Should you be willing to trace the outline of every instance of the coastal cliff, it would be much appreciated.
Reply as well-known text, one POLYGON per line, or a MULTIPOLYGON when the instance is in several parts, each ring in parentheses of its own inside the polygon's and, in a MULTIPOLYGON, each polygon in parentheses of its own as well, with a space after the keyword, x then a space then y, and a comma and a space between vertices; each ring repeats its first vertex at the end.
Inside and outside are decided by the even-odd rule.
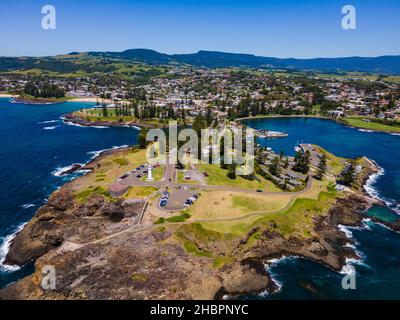
MULTIPOLYGON (((14 239, 6 259, 7 264, 23 265, 30 262, 35 262, 35 272, 0 291, 0 299, 219 299, 226 295, 232 297, 249 293, 260 293, 266 290, 270 292, 277 289, 264 267, 265 262, 273 258, 293 255, 303 257, 323 264, 336 271, 340 271, 346 263, 346 258, 357 258, 356 252, 347 245, 351 240, 340 230, 339 225, 360 226, 364 217, 362 213, 379 202, 368 197, 361 189, 337 198, 327 212, 313 217, 313 232, 311 236, 286 236, 274 231, 274 226, 259 224, 243 236, 221 234, 207 229, 199 223, 173 223, 161 225, 149 224, 141 227, 136 224, 144 203, 128 203, 119 199, 111 199, 105 194, 93 194, 87 197, 84 202, 77 200, 73 190, 83 177, 70 182, 51 195, 47 204, 40 208, 32 219, 14 239), (43 290, 41 286, 41 269, 48 264, 55 268, 57 282, 55 290, 43 290)), ((92 168, 92 173, 99 169, 101 159, 120 154, 122 150, 115 150, 94 160, 87 166, 92 168)), ((363 173, 362 180, 364 184, 369 175, 377 172, 378 168, 371 161, 369 168, 363 173)))

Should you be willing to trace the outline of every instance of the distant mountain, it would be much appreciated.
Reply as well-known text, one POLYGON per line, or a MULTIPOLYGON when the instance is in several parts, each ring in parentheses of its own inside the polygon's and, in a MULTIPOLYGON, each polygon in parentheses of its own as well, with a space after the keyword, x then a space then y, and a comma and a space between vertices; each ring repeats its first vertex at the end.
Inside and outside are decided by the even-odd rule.
MULTIPOLYGON (((210 68, 225 67, 277 68, 284 69, 319 71, 326 72, 350 71, 400 75, 400 56, 362 57, 302 59, 290 58, 284 59, 280 58, 256 56, 251 54, 243 54, 209 51, 201 51, 191 54, 174 54, 170 55, 147 49, 132 49, 120 52, 88 52, 84 54, 85 58, 100 58, 114 60, 118 60, 156 65, 181 64, 210 68)), ((58 60, 57 57, 36 58, 32 57, 16 58, 0 57, 0 71, 5 71, 30 68, 34 66, 47 65, 51 64, 53 69, 59 69, 53 64, 60 63, 64 63, 63 69, 69 68, 69 63, 74 70, 73 61, 69 62, 58 60)), ((71 52, 71 56, 77 55, 78 60, 80 55, 76 52, 71 52)))
POLYGON ((173 60, 172 57, 166 54, 160 53, 156 51, 148 49, 131 49, 121 52, 87 52, 91 56, 117 59, 119 59, 138 62, 150 64, 168 64, 173 60))
POLYGON ((182 63, 199 67, 217 68, 218 67, 253 67, 258 68, 263 67, 323 71, 350 71, 367 72, 391 74, 400 74, 400 56, 385 56, 368 58, 364 57, 332 58, 299 59, 291 58, 285 59, 270 57, 263 57, 250 54, 243 54, 209 51, 201 51, 191 54, 172 54, 174 55, 163 54, 153 50, 143 49, 133 49, 120 52, 89 52, 88 55, 120 59, 153 64, 167 64, 173 62, 178 63, 182 63))

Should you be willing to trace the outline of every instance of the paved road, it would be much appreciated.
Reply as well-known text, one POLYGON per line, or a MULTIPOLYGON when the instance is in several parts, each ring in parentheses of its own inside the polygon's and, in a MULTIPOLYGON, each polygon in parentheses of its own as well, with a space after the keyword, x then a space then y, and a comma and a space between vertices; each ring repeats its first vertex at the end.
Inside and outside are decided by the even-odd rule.
POLYGON ((141 227, 137 224, 115 233, 93 241, 87 243, 81 244, 69 242, 65 242, 60 253, 64 253, 66 251, 72 251, 83 247, 92 244, 97 244, 111 239, 126 233, 132 232, 134 233, 158 228, 161 226, 168 226, 189 224, 198 223, 204 223, 236 221, 242 220, 251 217, 260 215, 264 215, 275 214, 278 212, 288 209, 293 203, 295 199, 294 200, 294 196, 283 208, 272 211, 253 212, 239 217, 228 218, 206 219, 190 220, 183 222, 169 222, 161 224, 154 224, 146 226, 141 227))
POLYGON ((216 190, 238 192, 249 193, 253 193, 268 195, 280 195, 284 194, 295 195, 299 195, 308 191, 312 186, 312 180, 313 179, 309 178, 306 188, 300 191, 294 192, 286 191, 276 192, 268 191, 258 192, 252 189, 247 189, 232 187, 211 185, 197 184, 180 184, 174 182, 175 167, 171 164, 167 164, 164 173, 164 181, 142 181, 133 175, 124 180, 124 184, 139 186, 150 186, 159 188, 163 188, 167 187, 172 189, 181 187, 182 188, 186 187, 190 189, 195 189, 216 190))
POLYGON ((311 189, 312 185, 312 180, 313 179, 309 178, 306 188, 300 191, 294 192, 285 191, 277 192, 268 191, 258 192, 256 190, 231 187, 221 186, 208 185, 194 184, 178 184, 175 186, 182 187, 187 187, 196 189, 213 190, 228 191, 246 193, 258 194, 267 195, 294 195, 292 196, 300 195, 306 192, 311 189))

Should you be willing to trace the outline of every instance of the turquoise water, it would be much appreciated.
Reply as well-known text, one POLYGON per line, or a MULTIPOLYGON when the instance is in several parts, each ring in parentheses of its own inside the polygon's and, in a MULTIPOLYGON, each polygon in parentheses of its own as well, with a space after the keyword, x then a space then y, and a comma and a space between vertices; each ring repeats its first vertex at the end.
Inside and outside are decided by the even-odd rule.
MULTIPOLYGON (((400 235, 381 226, 367 221, 364 228, 358 229, 347 229, 356 241, 356 249, 360 257, 360 261, 351 263, 356 272, 356 290, 342 290, 341 282, 344 275, 332 271, 322 265, 301 258, 287 258, 271 265, 269 269, 277 283, 281 286, 281 290, 275 294, 257 298, 270 299, 400 299, 400 235)), ((364 155, 377 162, 383 170, 382 175, 378 176, 369 190, 388 204, 391 209, 374 207, 365 216, 378 217, 387 221, 393 221, 398 218, 400 198, 400 136, 374 132, 369 132, 347 127, 329 120, 305 118, 275 118, 245 121, 247 125, 254 128, 289 132, 289 137, 282 139, 260 139, 258 143, 272 148, 279 153, 282 149, 287 154, 294 154, 294 145, 299 142, 317 144, 338 155, 346 157, 355 157, 364 155)))
MULTIPOLYGON (((62 177, 56 176, 60 169, 75 163, 84 163, 90 160, 98 151, 116 146, 136 144, 138 130, 130 128, 87 128, 63 124, 60 118, 63 114, 94 105, 89 103, 75 103, 71 102, 54 105, 35 105, 13 104, 6 99, 0 99, 0 242, 0 263, 6 254, 7 241, 17 228, 30 219, 36 210, 44 203, 46 198, 57 188, 74 176, 62 177)), ((0 264, 0 287, 32 271, 32 265, 14 272, 10 272, 0 264)))
MULTIPOLYGON (((62 177, 56 176, 60 169, 75 163, 84 163, 90 160, 98 151, 116 146, 136 144, 138 131, 130 128, 85 128, 63 124, 60 120, 60 115, 91 105, 86 103, 68 103, 46 106, 32 106, 9 103, 7 99, 0 99, 0 138, 2 142, 0 146, 0 212, 0 262, 6 252, 6 244, 18 227, 30 219, 36 210, 54 190, 75 176, 62 177)), ((271 267, 274 277, 282 286, 279 293, 264 297, 264 299, 277 299, 360 298, 364 299, 383 298, 400 298, 400 276, 397 271, 400 265, 400 235, 392 232, 378 225, 370 223, 365 230, 351 230, 357 242, 357 249, 362 257, 363 263, 354 265, 357 272, 357 290, 345 291, 341 289, 341 279, 343 275, 331 271, 322 265, 301 259, 293 258, 286 259, 271 267)), ((394 219, 400 200, 400 136, 378 133, 369 133, 346 127, 331 121, 316 119, 293 119, 282 118, 247 121, 248 125, 254 127, 289 132, 289 138, 270 140, 260 140, 260 143, 271 147, 276 151, 284 150, 286 154, 294 154, 293 148, 296 142, 315 143, 341 156, 350 157, 365 155, 376 161, 384 170, 384 174, 378 178, 371 190, 389 203, 393 211, 376 207, 370 211, 371 215, 394 219)), ((32 266, 13 271, 0 266, 0 288, 32 272, 32 266)))

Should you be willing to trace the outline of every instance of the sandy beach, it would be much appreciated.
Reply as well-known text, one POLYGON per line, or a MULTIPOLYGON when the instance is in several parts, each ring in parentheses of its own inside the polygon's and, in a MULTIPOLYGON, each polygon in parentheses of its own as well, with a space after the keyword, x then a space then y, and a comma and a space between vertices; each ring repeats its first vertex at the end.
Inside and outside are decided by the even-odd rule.
POLYGON ((98 101, 100 103, 112 103, 112 100, 108 99, 106 99, 95 97, 76 97, 78 98, 73 98, 68 100, 68 101, 81 102, 96 102, 98 101))
POLYGON ((0 94, 0 98, 9 98, 17 96, 15 95, 1 93, 0 94))

